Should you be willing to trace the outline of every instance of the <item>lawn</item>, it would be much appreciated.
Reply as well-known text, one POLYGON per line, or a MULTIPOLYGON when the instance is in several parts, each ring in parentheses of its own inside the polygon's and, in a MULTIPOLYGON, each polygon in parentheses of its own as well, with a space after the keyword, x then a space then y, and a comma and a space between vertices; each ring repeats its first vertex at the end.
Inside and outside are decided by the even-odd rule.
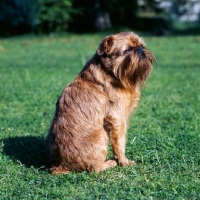
POLYGON ((173 199, 200 199, 200 36, 152 37, 144 37, 148 47, 157 55, 158 65, 154 69, 142 92, 142 99, 136 111, 130 120, 127 138, 126 156, 130 159, 134 159, 138 164, 134 167, 130 166, 125 168, 117 167, 97 174, 93 173, 73 173, 55 176, 50 175, 47 169, 41 167, 47 164, 44 142, 44 138, 48 131, 54 112, 56 100, 65 86, 76 77, 86 61, 92 56, 102 38, 106 34, 97 34, 75 35, 69 34, 55 37, 43 36, 37 37, 32 35, 0 39, 0 79, 1 83, 0 98, 0 199, 92 199, 173 199))

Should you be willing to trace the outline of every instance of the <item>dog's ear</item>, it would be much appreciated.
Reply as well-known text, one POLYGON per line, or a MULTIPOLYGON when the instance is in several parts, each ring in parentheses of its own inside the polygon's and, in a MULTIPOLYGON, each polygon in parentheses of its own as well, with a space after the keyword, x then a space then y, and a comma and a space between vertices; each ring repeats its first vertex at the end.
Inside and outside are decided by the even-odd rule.
POLYGON ((97 54, 101 56, 105 53, 111 52, 110 51, 113 45, 113 36, 108 36, 110 37, 106 37, 105 40, 104 38, 100 44, 98 49, 97 50, 97 54))

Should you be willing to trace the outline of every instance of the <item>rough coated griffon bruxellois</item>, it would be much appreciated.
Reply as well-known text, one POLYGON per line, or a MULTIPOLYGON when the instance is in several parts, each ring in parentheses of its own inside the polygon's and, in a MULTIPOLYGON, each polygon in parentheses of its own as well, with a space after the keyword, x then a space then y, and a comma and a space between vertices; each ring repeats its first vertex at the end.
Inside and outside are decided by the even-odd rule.
POLYGON ((126 133, 128 117, 137 106, 140 99, 140 90, 146 79, 149 75, 152 68, 152 61, 156 61, 155 56, 147 49, 143 40, 137 35, 131 32, 123 32, 106 37, 103 39, 93 57, 86 64, 76 79, 66 87, 57 101, 55 114, 48 134, 46 138, 46 142, 48 149, 50 158, 51 166, 50 170, 52 174, 66 173, 72 171, 78 171, 99 172, 111 167, 118 166, 134 165, 134 161, 128 160, 125 155, 125 151, 126 133), (108 150, 109 140, 111 141, 113 152, 113 158, 106 160, 108 150))

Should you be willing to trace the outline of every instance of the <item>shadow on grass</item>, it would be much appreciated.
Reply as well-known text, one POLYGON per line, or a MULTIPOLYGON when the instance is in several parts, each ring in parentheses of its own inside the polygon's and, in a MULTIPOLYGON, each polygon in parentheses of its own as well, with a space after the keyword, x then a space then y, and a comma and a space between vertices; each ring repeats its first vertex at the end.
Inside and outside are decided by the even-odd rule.
POLYGON ((18 163, 27 167, 41 168, 43 166, 48 166, 48 159, 46 151, 44 139, 40 137, 33 137, 29 136, 27 137, 16 137, 4 139, 3 142, 4 146, 3 147, 3 153, 11 158, 14 162, 18 163))

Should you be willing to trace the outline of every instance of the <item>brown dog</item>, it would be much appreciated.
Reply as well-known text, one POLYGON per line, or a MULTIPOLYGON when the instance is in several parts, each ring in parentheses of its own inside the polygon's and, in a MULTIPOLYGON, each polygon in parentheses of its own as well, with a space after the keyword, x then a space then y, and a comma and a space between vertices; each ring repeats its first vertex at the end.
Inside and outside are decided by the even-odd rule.
POLYGON ((140 99, 140 89, 149 75, 152 68, 152 61, 156 61, 155 56, 148 50, 147 50, 143 41, 139 36, 131 32, 124 32, 104 38, 98 48, 91 60, 89 60, 77 78, 65 88, 63 92, 57 101, 55 115, 49 132, 46 138, 46 142, 49 150, 51 161, 51 173, 54 174, 64 173, 72 171, 92 171, 99 172, 111 167, 118 165, 122 166, 133 165, 135 161, 129 161, 125 155, 125 137, 127 126, 127 121, 130 114, 137 106, 140 99), (110 138, 114 157, 106 161, 107 152, 110 138))

